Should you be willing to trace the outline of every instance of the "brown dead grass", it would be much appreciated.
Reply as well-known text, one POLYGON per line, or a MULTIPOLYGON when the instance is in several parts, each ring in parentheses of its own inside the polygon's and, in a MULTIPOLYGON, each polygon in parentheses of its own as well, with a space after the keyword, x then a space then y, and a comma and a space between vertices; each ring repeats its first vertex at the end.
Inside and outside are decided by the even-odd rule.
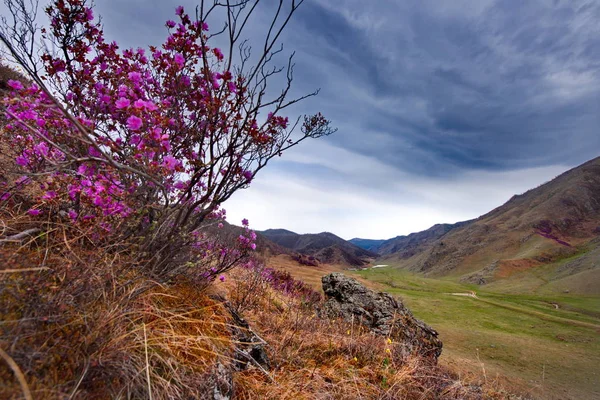
POLYGON ((501 260, 499 263, 499 267, 495 274, 494 278, 501 279, 508 278, 513 275, 542 265, 542 263, 538 261, 530 259, 512 259, 510 260, 501 260))
MULTIPOLYGON (((42 232, 21 243, 0 243, 0 347, 23 375, 28 388, 23 390, 18 374, 9 362, 0 360, 0 398, 17 398, 27 389, 35 399, 78 398, 202 398, 211 388, 211 375, 218 360, 227 365, 232 344, 227 314, 221 302, 212 299, 210 291, 203 290, 185 279, 162 286, 145 276, 130 261, 128 255, 109 248, 91 246, 86 233, 56 223, 49 223, 42 227, 42 232)), ((31 227, 34 223, 22 216, 17 217, 0 213, 0 238, 31 227)))
MULTIPOLYGON (((448 370, 416 357, 404 359, 397 350, 397 346, 386 338, 372 335, 360 325, 340 320, 325 320, 318 317, 314 308, 306 305, 301 299, 285 296, 267 288, 264 293, 246 313, 246 317, 259 335, 269 343, 268 352, 271 358, 272 368, 269 376, 256 369, 250 369, 235 376, 237 398, 244 399, 483 399, 510 399, 510 395, 498 388, 494 381, 483 386, 471 385, 468 379, 460 379, 448 370)), ((231 275, 238 283, 248 281, 243 270, 231 275)))
MULTIPOLYGON (((252 327, 268 344, 266 349, 273 367, 267 371, 254 367, 234 374, 235 398, 244 399, 501 399, 509 396, 491 384, 484 386, 471 385, 445 369, 416 358, 404 359, 386 339, 374 336, 355 324, 337 320, 323 320, 317 317, 313 303, 275 291, 264 282, 253 283, 248 270, 233 270, 225 283, 206 288, 197 286, 184 277, 162 285, 142 274, 126 252, 109 245, 93 245, 87 232, 49 221, 39 227, 42 231, 20 243, 4 243, 0 248, 0 347, 3 351, 0 363, 0 398, 25 398, 29 392, 34 399, 108 399, 112 398, 193 399, 211 398, 214 386, 216 364, 231 368, 236 340, 232 337, 231 318, 219 296, 226 291, 238 290, 231 300, 242 299, 245 315, 252 327)), ((6 208, 0 211, 0 239, 36 225, 21 213, 8 213, 6 208)), ((335 267, 322 267, 305 273, 313 283, 320 282, 320 275, 340 269, 335 267)))

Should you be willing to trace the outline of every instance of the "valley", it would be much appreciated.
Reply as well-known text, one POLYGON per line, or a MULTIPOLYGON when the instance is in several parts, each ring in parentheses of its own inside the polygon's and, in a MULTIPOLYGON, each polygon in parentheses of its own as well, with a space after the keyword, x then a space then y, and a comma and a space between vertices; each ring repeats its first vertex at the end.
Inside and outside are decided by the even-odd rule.
POLYGON ((566 399, 597 398, 600 394, 598 367, 600 359, 600 297, 569 294, 509 294, 441 279, 426 278, 395 269, 371 270, 356 272, 362 277, 384 285, 384 290, 401 298, 417 317, 425 321, 439 331, 444 345, 441 361, 467 373, 479 374, 480 379, 497 379, 517 390, 537 398, 566 399), (452 296, 451 293, 476 292, 477 298, 470 296, 452 296))
MULTIPOLYGON (((501 385, 528 398, 559 399, 577 399, 600 398, 600 239, 600 158, 596 158, 559 176, 547 183, 513 198, 503 205, 476 219, 452 224, 437 224, 426 230, 385 240, 355 238, 344 244, 336 239, 335 248, 362 255, 349 264, 343 256, 311 267, 288 261, 289 254, 272 258, 269 262, 273 267, 284 269, 320 291, 320 276, 333 271, 341 271, 359 278, 366 286, 398 296, 415 315, 438 331, 445 347, 439 362, 479 382, 497 381, 501 385)), ((317 257, 332 246, 328 234, 300 235, 284 230, 272 230, 280 235, 268 237, 283 247, 290 245, 283 239, 310 242, 309 246, 288 248, 317 257)))

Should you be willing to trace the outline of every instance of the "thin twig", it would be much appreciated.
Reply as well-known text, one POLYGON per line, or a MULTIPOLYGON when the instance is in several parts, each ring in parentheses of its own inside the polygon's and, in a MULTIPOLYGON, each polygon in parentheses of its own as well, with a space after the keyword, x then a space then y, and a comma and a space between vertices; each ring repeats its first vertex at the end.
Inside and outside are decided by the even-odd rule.
POLYGON ((144 322, 143 326, 144 338, 145 350, 146 370, 146 374, 148 389, 148 396, 150 400, 153 398, 152 394, 150 376, 149 360, 148 353, 148 345, 147 341, 146 326, 144 322))
POLYGON ((24 375, 19 367, 15 361, 0 347, 0 355, 6 362, 12 370, 20 384, 23 394, 24 398, 27 400, 33 400, 30 390, 28 386, 24 375))

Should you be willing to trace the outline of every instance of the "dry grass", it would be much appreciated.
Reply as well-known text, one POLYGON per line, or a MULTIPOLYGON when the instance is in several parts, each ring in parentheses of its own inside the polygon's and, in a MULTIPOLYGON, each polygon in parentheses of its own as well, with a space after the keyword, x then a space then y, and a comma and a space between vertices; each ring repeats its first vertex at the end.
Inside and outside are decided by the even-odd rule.
MULTIPOLYGON (((148 398, 151 392, 154 399, 181 398, 202 398, 211 388, 211 375, 218 359, 227 364, 231 346, 227 315, 222 304, 210 297, 210 291, 202 290, 184 279, 164 287, 142 275, 126 254, 122 254, 107 247, 92 247, 87 239, 87 233, 68 228, 58 223, 48 223, 37 236, 28 238, 22 243, 1 243, 0 251, 0 347, 6 355, 0 362, 0 398, 12 398, 29 390, 35 399, 56 398, 148 398)), ((1 237, 30 228, 33 224, 24 217, 14 217, 5 213, 0 216, 3 228, 1 237)))
MULTIPOLYGON (((142 274, 143 269, 133 263, 127 253, 110 244, 99 245, 91 242, 88 232, 48 220, 37 233, 21 242, 4 242, 0 247, 0 382, 0 398, 68 399, 171 399, 210 398, 219 379, 216 374, 218 364, 232 371, 234 350, 239 343, 232 337, 231 316, 218 296, 228 290, 232 304, 237 302, 256 333, 268 343, 267 351, 272 367, 269 372, 253 366, 233 375, 236 399, 471 399, 508 397, 492 385, 480 387, 466 384, 448 371, 417 358, 403 359, 386 339, 374 336, 353 323, 318 319, 313 304, 302 298, 277 292, 250 270, 233 270, 226 282, 208 288, 195 285, 184 277, 163 286, 142 274)), ((36 226, 14 208, 12 214, 0 209, 0 239, 36 226)))
MULTIPOLYGON (((313 307, 307 306, 301 299, 285 296, 270 289, 266 290, 245 314, 253 327, 269 344, 268 350, 273 367, 270 378, 256 369, 251 369, 236 375, 237 397, 241 399, 479 399, 502 399, 511 397, 491 383, 483 386, 473 386, 461 380, 445 369, 432 365, 425 360, 417 358, 404 359, 396 350, 396 346, 385 338, 372 335, 359 325, 339 320, 324 320, 319 318, 313 307)), ((248 280, 244 274, 236 271, 236 286, 248 280)))

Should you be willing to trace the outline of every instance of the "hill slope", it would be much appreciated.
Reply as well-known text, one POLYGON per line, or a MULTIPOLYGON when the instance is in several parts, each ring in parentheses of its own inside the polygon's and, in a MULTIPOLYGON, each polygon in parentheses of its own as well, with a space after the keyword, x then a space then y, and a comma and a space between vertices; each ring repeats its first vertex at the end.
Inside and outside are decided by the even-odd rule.
MULTIPOLYGON (((385 261, 409 270, 437 276, 454 276, 473 283, 482 284, 500 278, 506 278, 523 271, 567 257, 573 257, 578 253, 578 249, 600 234, 600 158, 596 158, 559 176, 551 181, 521 195, 514 196, 507 203, 476 219, 452 228, 442 225, 430 229, 430 241, 426 237, 420 245, 391 247, 380 246, 379 250, 385 261)), ((410 235, 404 239, 394 239, 400 243, 407 241, 410 235)))
POLYGON ((320 262, 328 264, 337 264, 349 266, 363 266, 371 261, 379 255, 359 247, 331 233, 327 232, 316 234, 299 234, 282 229, 270 229, 258 233, 274 243, 287 248, 298 253, 317 258, 320 262))
POLYGON ((387 240, 383 239, 379 240, 369 239, 358 238, 354 238, 347 241, 363 249, 377 253, 378 248, 387 240))

